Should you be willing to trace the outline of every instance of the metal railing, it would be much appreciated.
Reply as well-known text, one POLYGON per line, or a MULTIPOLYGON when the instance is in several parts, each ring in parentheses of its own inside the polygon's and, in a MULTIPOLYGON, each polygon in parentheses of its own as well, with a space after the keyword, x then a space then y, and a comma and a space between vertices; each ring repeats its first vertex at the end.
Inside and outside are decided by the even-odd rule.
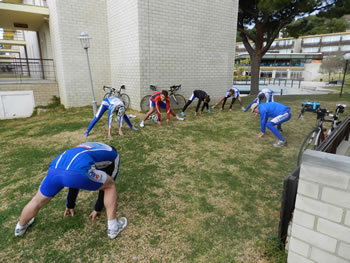
POLYGON ((25 39, 24 35, 24 31, 20 30, 13 31, 9 31, 5 30, 0 36, 0 40, 11 40, 24 41, 25 39))
MULTIPOLYGON (((44 7, 47 7, 47 0, 24 0, 19 4, 28 5, 44 7)), ((17 2, 14 2, 10 0, 0 0, 0 4, 1 2, 3 3, 18 4, 17 2)))
MULTIPOLYGON (((281 86, 289 87, 293 87, 295 86, 299 88, 301 87, 301 79, 295 79, 269 78, 260 78, 259 81, 259 85, 269 85, 271 84, 281 86)), ((237 79, 237 78, 233 80, 233 84, 236 85, 250 85, 251 81, 251 77, 249 76, 244 76, 237 79)))
MULTIPOLYGON (((285 245, 286 240, 288 233, 288 228, 293 216, 294 211, 300 172, 300 167, 297 167, 285 180, 284 182, 280 215, 279 229, 278 233, 278 237, 281 247, 285 245)), ((329 136, 314 150, 324 152, 336 154, 336 150, 340 143, 344 140, 349 140, 350 132, 350 115, 348 115, 330 136, 329 136)))
POLYGON ((54 81, 56 80, 55 73, 55 68, 53 59, 25 59, 15 58, 11 59, 5 58, 0 58, 0 79, 3 78, 14 79, 18 80, 27 79, 38 80, 42 79, 54 81))

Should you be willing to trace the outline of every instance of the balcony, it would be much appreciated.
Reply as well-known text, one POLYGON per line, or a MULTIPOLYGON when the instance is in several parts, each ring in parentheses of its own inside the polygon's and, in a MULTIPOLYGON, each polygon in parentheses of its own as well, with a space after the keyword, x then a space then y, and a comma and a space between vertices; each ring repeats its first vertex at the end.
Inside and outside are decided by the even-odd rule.
POLYGON ((49 14, 49 10, 46 5, 46 1, 40 0, 27 0, 21 1, 11 0, 0 0, 0 24, 2 28, 17 30, 20 29, 25 30, 38 31, 43 23, 48 20, 49 14))

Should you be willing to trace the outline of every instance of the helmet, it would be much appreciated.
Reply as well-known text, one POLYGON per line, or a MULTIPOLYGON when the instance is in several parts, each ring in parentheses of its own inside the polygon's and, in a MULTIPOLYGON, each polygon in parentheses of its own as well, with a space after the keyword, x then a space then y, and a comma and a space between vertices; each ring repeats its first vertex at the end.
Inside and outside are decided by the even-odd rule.
POLYGON ((159 121, 158 116, 155 114, 151 116, 152 120, 156 123, 159 121))
POLYGON ((125 108, 126 107, 123 106, 119 107, 119 108, 117 112, 117 116, 119 117, 123 117, 123 116, 125 113, 125 108))
POLYGON ((261 100, 265 99, 265 94, 264 93, 260 93, 258 96, 258 99, 261 100))

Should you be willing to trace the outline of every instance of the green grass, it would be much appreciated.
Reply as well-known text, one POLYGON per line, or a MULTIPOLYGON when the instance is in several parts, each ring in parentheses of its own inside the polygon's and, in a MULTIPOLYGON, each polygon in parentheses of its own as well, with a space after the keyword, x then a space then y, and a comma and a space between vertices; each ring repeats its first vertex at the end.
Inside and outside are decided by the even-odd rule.
MULTIPOLYGON (((85 141, 82 137, 92 116, 90 107, 65 110, 59 108, 31 118, 0 121, 0 167, 2 178, 0 185, 0 237, 0 257, 2 262, 285 262, 286 255, 276 245, 283 180, 295 167, 298 148, 304 137, 315 124, 316 116, 312 113, 305 113, 305 121, 297 119, 302 100, 319 100, 324 107, 334 110, 336 103, 348 103, 350 96, 346 94, 340 99, 338 95, 298 96, 276 96, 276 100, 292 107, 292 119, 283 126, 283 135, 289 143, 288 147, 275 149, 271 144, 277 140, 269 131, 261 140, 256 136, 259 131, 259 119, 249 112, 241 113, 236 103, 232 112, 215 112, 195 118, 193 108, 186 110, 186 119, 183 123, 172 119, 169 126, 158 127, 148 120, 145 128, 136 132, 124 127, 124 137, 118 136, 115 128, 113 140, 107 140, 106 115, 92 130, 89 140, 105 142, 114 146, 121 155, 120 172, 117 179, 118 201, 117 216, 127 216, 129 223, 127 229, 114 240, 108 240, 106 234, 106 217, 104 213, 95 223, 89 221, 88 217, 97 196, 96 192, 80 191, 74 217, 63 217, 65 206, 66 189, 62 191, 38 214, 35 222, 22 238, 14 238, 14 228, 22 209, 37 190, 50 162, 60 153, 85 141)), ((135 112, 138 117, 130 120, 138 125, 142 114, 135 112)), ((246 106, 252 98, 246 98, 242 99, 246 106)), ((344 116, 350 112, 347 108, 344 116)))

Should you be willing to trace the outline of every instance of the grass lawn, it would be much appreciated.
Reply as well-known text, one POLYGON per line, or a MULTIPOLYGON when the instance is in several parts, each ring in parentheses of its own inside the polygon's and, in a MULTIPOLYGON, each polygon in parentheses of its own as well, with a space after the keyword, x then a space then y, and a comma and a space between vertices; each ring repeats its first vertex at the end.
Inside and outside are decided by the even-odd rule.
MULTIPOLYGON (((118 200, 117 217, 126 216, 130 224, 115 240, 108 240, 106 233, 106 217, 104 213, 94 224, 88 218, 97 196, 97 192, 80 191, 74 217, 63 217, 67 189, 62 190, 38 215, 35 222, 21 238, 14 238, 14 228, 22 209, 35 193, 47 171, 48 164, 60 153, 85 141, 82 137, 92 117, 91 107, 64 110, 60 109, 29 118, 0 121, 0 169, 1 173, 0 192, 0 262, 284 262, 285 254, 276 250, 276 245, 283 180, 295 167, 298 148, 304 137, 315 124, 316 116, 312 113, 306 113, 304 121, 297 119, 302 100, 319 100, 322 106, 334 110, 336 103, 349 103, 350 95, 346 94, 340 100, 338 95, 298 96, 276 96, 275 100, 292 107, 292 120, 283 125, 283 135, 289 143, 287 148, 275 148, 271 145, 277 140, 269 130, 263 139, 257 138, 260 127, 259 119, 250 112, 242 113, 236 101, 232 112, 216 110, 211 114, 195 117, 193 108, 186 110, 186 120, 182 122, 172 119, 170 125, 158 128, 155 123, 148 121, 144 129, 137 131, 124 127, 124 137, 118 136, 115 128, 113 139, 107 140, 107 112, 92 130, 88 140, 104 142, 113 145, 121 155, 121 166, 117 180, 118 200)), ((138 118, 130 120, 138 126, 142 114, 135 112, 138 118)), ((245 97, 242 102, 247 105, 253 97, 245 97)), ((350 112, 348 107, 343 116, 350 112)))

